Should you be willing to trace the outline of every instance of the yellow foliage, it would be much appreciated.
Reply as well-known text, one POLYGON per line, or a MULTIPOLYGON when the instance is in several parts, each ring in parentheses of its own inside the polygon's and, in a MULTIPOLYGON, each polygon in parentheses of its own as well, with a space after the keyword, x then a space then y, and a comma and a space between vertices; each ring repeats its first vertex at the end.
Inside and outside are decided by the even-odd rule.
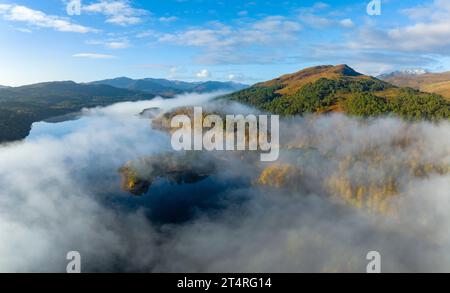
MULTIPOLYGON (((406 136, 391 143, 405 156, 400 156, 395 152, 387 153, 375 147, 368 147, 355 154, 344 156, 340 156, 336 154, 321 154, 336 163, 334 168, 322 173, 325 178, 316 178, 323 182, 323 187, 330 196, 338 198, 355 207, 378 213, 394 213, 396 209, 393 199, 399 194, 400 190, 406 188, 400 180, 407 178, 424 178, 434 174, 444 175, 450 173, 450 165, 443 162, 427 161, 420 144, 406 136)), ((258 184, 277 188, 284 187, 300 190, 305 186, 300 183, 310 176, 302 173, 302 169, 290 163, 276 163, 263 170, 257 181, 258 184)), ((298 143, 303 146, 313 144, 305 139, 298 143)), ((290 145, 290 149, 295 149, 295 145, 290 145)))
POLYGON ((263 185, 280 188, 281 187, 289 187, 293 185, 298 177, 301 176, 301 171, 293 166, 288 164, 276 163, 264 169, 259 178, 257 182, 259 185, 263 185))

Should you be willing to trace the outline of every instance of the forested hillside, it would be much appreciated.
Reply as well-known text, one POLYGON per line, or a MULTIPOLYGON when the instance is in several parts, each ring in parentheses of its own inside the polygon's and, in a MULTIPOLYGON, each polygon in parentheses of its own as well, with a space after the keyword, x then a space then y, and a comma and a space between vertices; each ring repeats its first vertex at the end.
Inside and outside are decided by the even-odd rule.
POLYGON ((308 113, 317 113, 342 112, 350 115, 361 116, 376 116, 394 114, 406 119, 418 119, 437 120, 450 118, 450 102, 446 100, 440 95, 421 92, 410 88, 401 88, 375 78, 358 73, 346 65, 337 66, 323 66, 306 69, 294 74, 288 75, 266 82, 257 84, 251 87, 224 97, 226 98, 253 106, 263 110, 282 115, 300 115, 308 113))

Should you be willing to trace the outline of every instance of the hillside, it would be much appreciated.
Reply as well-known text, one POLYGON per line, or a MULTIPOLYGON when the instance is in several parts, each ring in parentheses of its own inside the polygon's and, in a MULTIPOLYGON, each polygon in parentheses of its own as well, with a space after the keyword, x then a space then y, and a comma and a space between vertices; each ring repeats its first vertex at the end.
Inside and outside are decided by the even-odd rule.
POLYGON ((426 119, 431 120, 446 119, 450 118, 450 103, 440 95, 421 92, 410 88, 401 88, 373 77, 361 74, 346 65, 333 66, 329 65, 308 68, 292 74, 285 75, 269 81, 257 84, 251 87, 226 96, 224 98, 250 105, 266 111, 282 115, 299 115, 307 113, 317 113, 342 112, 350 115, 363 116, 370 116, 385 115, 393 113, 406 119, 426 119))
POLYGON ((420 87, 421 90, 425 92, 435 93, 443 96, 448 100, 450 100, 450 80, 448 81, 434 83, 426 84, 420 87))
POLYGON ((119 88, 149 92, 154 94, 169 95, 178 94, 186 92, 195 92, 202 93, 216 91, 237 91, 246 88, 247 86, 242 84, 231 82, 220 82, 216 81, 198 82, 192 82, 175 81, 163 79, 155 79, 151 78, 141 79, 137 79, 137 80, 125 77, 119 77, 121 78, 110 79, 93 82, 89 84, 102 85, 108 85, 119 88))
POLYGON ((56 82, 42 83, 20 87, 0 89, 0 142, 4 142, 18 140, 25 138, 28 134, 31 128, 32 123, 53 117, 79 111, 83 108, 99 106, 104 106, 123 101, 132 101, 153 98, 155 95, 130 90, 120 89, 105 85, 91 85, 79 84, 69 81, 64 82, 56 82))
POLYGON ((408 74, 394 73, 380 76, 380 79, 391 83, 398 86, 405 87, 409 87, 420 90, 426 92, 434 93, 439 94, 450 100, 450 72, 445 72, 443 73, 435 73, 413 74, 408 74))

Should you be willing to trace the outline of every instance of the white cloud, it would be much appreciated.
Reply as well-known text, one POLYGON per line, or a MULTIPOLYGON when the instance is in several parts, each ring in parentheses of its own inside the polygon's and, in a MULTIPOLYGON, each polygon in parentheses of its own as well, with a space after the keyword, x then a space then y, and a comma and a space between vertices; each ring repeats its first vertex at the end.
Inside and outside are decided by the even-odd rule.
POLYGON ((29 8, 25 6, 4 4, 0 4, 0 14, 5 20, 18 22, 22 22, 32 26, 47 28, 51 28, 55 30, 63 32, 86 33, 93 32, 97 32, 98 30, 77 24, 72 22, 68 19, 58 16, 48 15, 43 12, 29 8))
POLYGON ((249 46, 263 44, 272 44, 283 41, 289 42, 296 41, 298 37, 297 33, 303 28, 298 22, 288 20, 284 17, 280 16, 270 16, 259 21, 243 25, 242 28, 235 28, 218 23, 214 23, 212 28, 195 28, 180 32, 171 34, 164 34, 158 37, 160 42, 168 42, 182 45, 204 47, 214 48, 228 46, 249 46))
POLYGON ((348 19, 344 19, 339 22, 340 25, 344 27, 349 28, 354 27, 355 25, 353 21, 351 19, 347 18, 348 19))
POLYGON ((168 43, 173 43, 178 45, 182 45, 198 47, 220 46, 229 44, 230 40, 226 40, 227 36, 229 37, 231 33, 227 27, 223 29, 193 29, 177 33, 160 35, 157 39, 161 42, 168 43))
POLYGON ((299 18, 304 24, 309 26, 315 28, 319 29, 337 25, 347 28, 351 28, 355 26, 353 19, 347 18, 340 20, 337 19, 333 16, 329 14, 315 14, 313 10, 305 10, 301 12, 299 18))
POLYGON ((191 28, 187 30, 171 33, 155 35, 158 41, 162 43, 171 43, 176 45, 185 46, 198 47, 205 50, 198 58, 199 62, 204 63, 230 63, 231 59, 233 63, 238 63, 244 59, 248 62, 260 57, 260 55, 246 52, 262 45, 273 48, 290 46, 298 43, 302 26, 298 22, 290 20, 285 17, 279 16, 269 16, 257 21, 247 22, 243 23, 238 27, 233 27, 217 22, 208 24, 208 26, 202 27, 191 28))
POLYGON ((106 47, 110 48, 111 49, 125 49, 130 47, 130 44, 128 40, 123 40, 125 41, 117 41, 107 42, 105 43, 106 47))
POLYGON ((282 16, 269 16, 260 21, 254 23, 251 27, 256 30, 260 31, 265 30, 270 33, 275 33, 277 32, 283 34, 283 33, 296 32, 300 31, 303 27, 297 22, 289 20, 282 16))
POLYGON ((211 77, 211 73, 208 70, 204 69, 202 70, 196 74, 196 77, 199 78, 207 78, 211 77))
POLYGON ((113 49, 123 49, 131 47, 128 41, 113 41, 111 42, 106 42, 105 44, 108 48, 113 49))
POLYGON ((331 25, 334 23, 333 20, 332 20, 327 17, 318 16, 313 14, 305 14, 307 15, 302 15, 300 16, 300 20, 306 24, 313 27, 318 28, 326 27, 331 25))
POLYGON ((137 24, 143 22, 142 17, 150 13, 146 10, 133 8, 128 0, 119 0, 115 1, 111 0, 102 0, 100 1, 83 7, 82 10, 89 13, 99 13, 107 16, 106 22, 118 25, 124 26, 137 24))
POLYGON ((99 40, 95 40, 87 41, 87 44, 92 45, 102 45, 107 48, 110 49, 116 50, 117 49, 125 49, 130 47, 131 45, 128 39, 118 39, 116 40, 109 40, 105 41, 99 40))
POLYGON ((352 19, 346 18, 339 19, 338 16, 342 17, 342 13, 335 10, 331 10, 329 5, 325 3, 321 2, 317 2, 312 6, 307 7, 303 7, 297 10, 299 20, 304 24, 313 28, 320 29, 327 28, 333 26, 340 26, 345 28, 349 28, 354 27, 354 23, 352 19))
POLYGON ((0 13, 3 13, 9 10, 10 8, 11 10, 12 5, 8 4, 0 4, 0 13))
MULTIPOLYGON (((392 23, 386 22, 380 27, 375 20, 367 21, 365 26, 359 27, 350 34, 346 34, 347 40, 342 46, 332 45, 324 43, 320 44, 313 44, 306 54, 308 57, 301 60, 319 63, 349 63, 364 73, 375 75, 404 68, 417 67, 435 67, 443 62, 437 61, 444 56, 450 56, 450 9, 450 1, 436 0, 424 5, 414 7, 401 11, 409 18, 409 22, 402 21, 402 25, 397 21, 392 23)), ((341 19, 340 25, 345 27, 346 23, 341 19)), ((348 23, 350 29, 350 22, 348 23)))
POLYGON ((327 3, 321 2, 317 2, 313 5, 313 9, 325 9, 329 8, 329 5, 327 3))
POLYGON ((238 82, 251 82, 255 81, 255 79, 251 77, 245 75, 241 73, 231 73, 226 76, 225 77, 224 79, 229 81, 238 82))
POLYGON ((159 21, 165 23, 169 23, 174 22, 178 20, 178 17, 172 16, 168 17, 161 17, 160 16, 159 21))
POLYGON ((158 35, 159 34, 155 31, 151 30, 146 30, 148 31, 143 31, 139 33, 137 33, 136 37, 139 38, 145 38, 158 35))
POLYGON ((72 57, 79 58, 97 59, 112 59, 116 58, 116 56, 104 54, 90 53, 80 53, 72 55, 72 57))
POLYGON ((440 20, 448 18, 448 11, 450 11, 450 3, 446 0, 435 0, 425 5, 421 5, 403 10, 402 12, 412 19, 422 20, 431 19, 440 20))
POLYGON ((24 33, 32 33, 32 30, 25 28, 16 28, 17 31, 24 33))
POLYGON ((350 43, 351 48, 379 50, 380 49, 387 50, 433 54, 449 55, 450 49, 450 3, 446 0, 437 0, 426 6, 420 6, 402 11, 407 14, 415 23, 404 26, 399 26, 384 30, 379 29, 371 26, 361 29, 359 36, 356 40, 350 43))

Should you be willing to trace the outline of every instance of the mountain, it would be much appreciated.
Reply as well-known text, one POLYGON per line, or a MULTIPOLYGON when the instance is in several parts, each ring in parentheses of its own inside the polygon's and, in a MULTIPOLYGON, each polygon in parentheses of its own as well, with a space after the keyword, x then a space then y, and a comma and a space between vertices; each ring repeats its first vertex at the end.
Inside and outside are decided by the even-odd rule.
POLYGON ((195 92, 204 92, 223 91, 237 91, 249 87, 246 85, 234 82, 226 82, 210 81, 206 81, 208 82, 197 83, 197 84, 193 83, 194 87, 190 89, 190 91, 195 92))
POLYGON ((37 102, 41 103, 66 101, 67 99, 72 100, 82 99, 83 103, 89 102, 85 99, 90 99, 95 100, 96 96, 107 97, 127 97, 144 94, 142 92, 126 90, 106 85, 93 85, 79 84, 72 81, 63 81, 61 82, 50 82, 28 85, 19 87, 5 88, 0 90, 0 102, 8 101, 12 100, 16 102, 37 102))
POLYGON ((80 84, 70 81, 52 82, 42 83, 18 87, 4 88, 0 89, 0 142, 4 142, 17 140, 25 138, 28 134, 31 128, 32 123, 54 117, 70 113, 79 111, 84 108, 109 105, 115 103, 125 101, 134 101, 154 98, 155 95, 142 92, 116 88, 106 85, 94 85, 80 84))
POLYGON ((417 76, 429 73, 426 69, 423 69, 420 68, 416 69, 408 69, 395 71, 390 73, 386 73, 378 76, 377 78, 382 79, 397 77, 410 76, 417 76))
POLYGON ((282 115, 300 115, 308 113, 314 113, 319 114, 323 113, 338 112, 359 116, 369 116, 386 115, 392 113, 407 119, 425 119, 434 120, 450 118, 450 103, 440 95, 421 92, 410 88, 402 88, 376 78, 362 74, 346 65, 327 65, 308 68, 292 74, 285 75, 275 79, 257 84, 249 88, 221 97, 253 106, 266 111, 282 115))
POLYGON ((149 92, 156 94, 169 95, 178 94, 186 92, 198 92, 200 93, 216 91, 237 91, 246 88, 247 86, 242 84, 231 82, 219 82, 215 81, 199 82, 191 82, 175 81, 163 79, 157 79, 149 78, 136 80, 125 77, 118 78, 91 82, 90 84, 103 85, 108 85, 119 88, 149 92))
POLYGON ((436 73, 431 73, 427 72, 420 74, 406 74, 399 72, 393 72, 393 73, 381 75, 379 78, 386 81, 398 86, 405 87, 409 87, 427 92, 440 94, 450 100, 450 72, 436 73))
POLYGON ((96 81, 92 82, 88 84, 95 85, 107 85, 118 88, 132 90, 136 90, 148 92, 159 95, 172 95, 177 94, 183 92, 183 91, 175 87, 171 86, 171 84, 166 84, 156 79, 144 79, 136 80, 125 77, 121 77, 119 78, 96 81))

